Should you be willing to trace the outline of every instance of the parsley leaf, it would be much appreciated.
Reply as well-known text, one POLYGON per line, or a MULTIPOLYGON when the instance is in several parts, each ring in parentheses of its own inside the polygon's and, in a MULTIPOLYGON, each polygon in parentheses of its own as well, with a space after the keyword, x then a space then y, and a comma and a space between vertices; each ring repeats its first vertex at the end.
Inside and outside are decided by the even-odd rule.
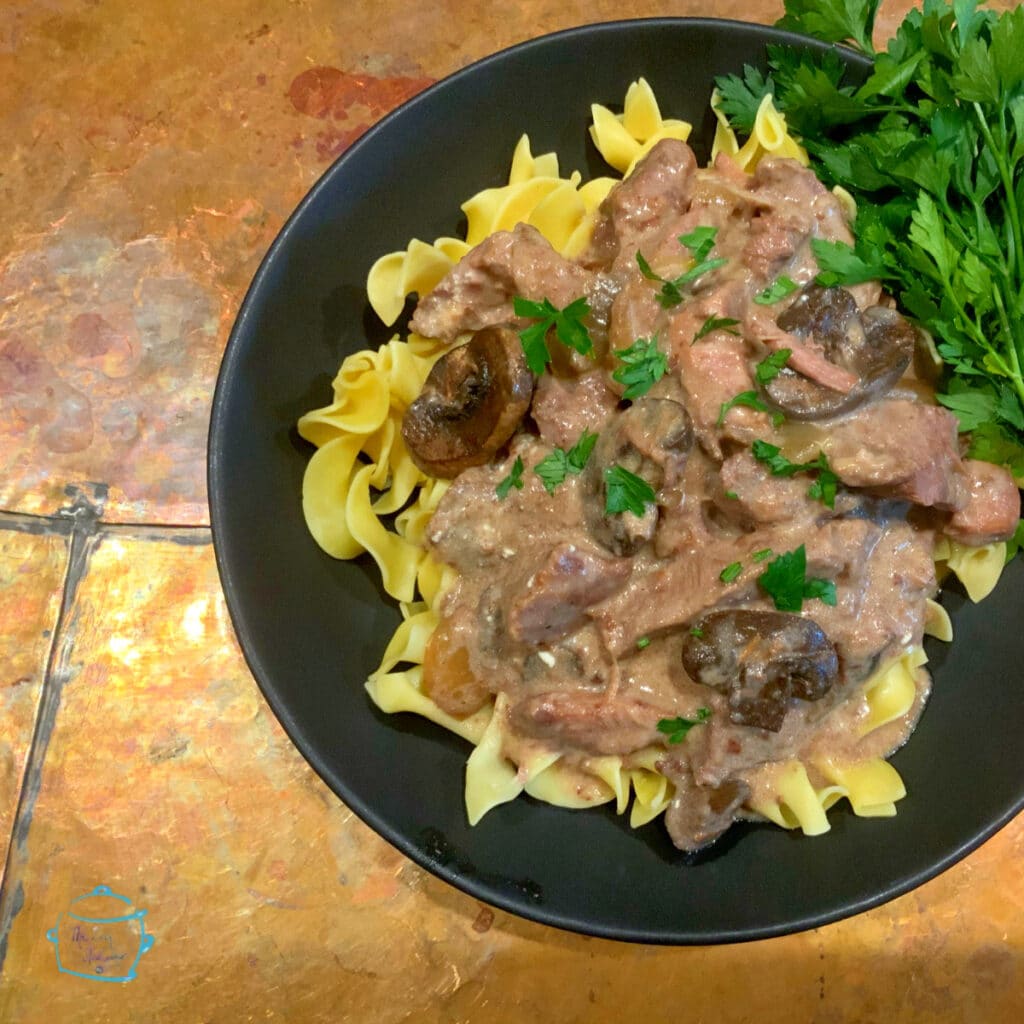
POLYGON ((828 508, 833 508, 839 478, 831 469, 824 453, 820 452, 816 459, 806 463, 794 463, 783 455, 780 448, 765 441, 758 439, 753 442, 752 451, 755 458, 767 466, 773 476, 789 477, 802 472, 814 472, 818 475, 807 492, 808 497, 822 501, 828 508))
POLYGON ((720 318, 712 315, 707 318, 702 326, 695 334, 692 340, 691 344, 695 343, 714 331, 721 330, 738 337, 739 332, 730 329, 741 322, 737 319, 731 318, 720 318))
POLYGON ((755 366, 755 379, 759 384, 764 385, 774 379, 785 366, 792 353, 792 349, 782 348, 769 355, 755 366))
POLYGON ((699 226, 687 234, 679 236, 680 243, 690 250, 693 260, 698 263, 706 259, 715 244, 718 228, 709 226, 699 226))
POLYGON ((785 275, 781 275, 762 291, 754 296, 754 302, 760 305, 771 305, 777 303, 797 289, 798 285, 785 275))
POLYGON ((777 611, 800 612, 805 599, 818 599, 829 605, 836 605, 835 583, 819 578, 806 579, 806 552, 804 544, 796 549, 779 555, 769 563, 765 570, 758 578, 759 585, 772 599, 777 611))
POLYGON ((635 645, 638 650, 642 650, 649 646, 651 642, 650 637, 646 636, 641 636, 635 640, 635 645))
POLYGON ((580 438, 572 448, 566 451, 557 446, 534 467, 534 471, 540 478, 548 494, 554 494, 556 488, 571 474, 579 474, 584 468, 599 435, 584 430, 580 438))
POLYGON ((513 310, 517 317, 535 319, 539 321, 519 333, 528 367, 535 374, 542 374, 551 358, 547 343, 548 332, 554 327, 556 337, 565 345, 584 355, 591 355, 595 348, 583 320, 591 310, 585 297, 580 297, 560 311, 546 298, 540 303, 516 295, 513 299, 513 310))
POLYGON ((750 390, 738 394, 726 402, 722 403, 719 416, 716 422, 716 426, 722 426, 726 415, 732 408, 739 406, 747 407, 770 414, 774 425, 779 426, 785 418, 781 412, 771 410, 754 390, 750 390))
POLYGON ((647 504, 655 504, 656 496, 654 491, 644 479, 616 464, 604 470, 606 490, 605 512, 610 515, 629 511, 640 518, 645 514, 647 504))
POLYGON ((735 581, 742 573, 743 567, 741 562, 737 561, 730 564, 723 569, 719 575, 719 579, 724 583, 730 583, 735 581))
POLYGON ((682 303, 684 299, 682 288, 692 283, 702 276, 728 263, 726 258, 703 259, 677 277, 671 280, 664 279, 654 271, 642 253, 638 250, 635 258, 643 276, 648 279, 663 284, 656 300, 662 308, 669 309, 682 303))
POLYGON ((882 278, 887 276, 884 266, 879 263, 869 262, 856 252, 855 248, 842 241, 832 242, 816 238, 811 240, 811 249, 821 270, 815 279, 816 283, 825 287, 853 285, 882 278))
POLYGON ((524 486, 522 476, 524 465, 521 457, 517 457, 508 476, 501 480, 495 489, 499 500, 504 500, 508 495, 510 491, 513 487, 521 490, 524 486))
POLYGON ((832 43, 854 41, 865 53, 874 54, 871 38, 875 19, 880 0, 787 0, 785 5, 786 15, 776 23, 778 27, 811 36, 832 43))
POLYGON ((717 106, 727 117, 734 128, 748 136, 753 130, 757 113, 764 95, 774 93, 774 83, 770 75, 766 77, 760 69, 746 65, 742 76, 730 75, 717 80, 717 106))
POLYGON ((711 710, 705 706, 697 709, 696 718, 691 720, 683 717, 678 717, 667 719, 661 719, 657 724, 658 731, 666 735, 670 744, 676 744, 681 743, 692 728, 705 722, 711 717, 711 710))
POLYGON ((638 339, 626 349, 615 350, 615 354, 623 364, 612 373, 613 379, 627 386, 622 398, 632 400, 647 393, 666 373, 668 364, 666 355, 658 349, 656 338, 638 339))

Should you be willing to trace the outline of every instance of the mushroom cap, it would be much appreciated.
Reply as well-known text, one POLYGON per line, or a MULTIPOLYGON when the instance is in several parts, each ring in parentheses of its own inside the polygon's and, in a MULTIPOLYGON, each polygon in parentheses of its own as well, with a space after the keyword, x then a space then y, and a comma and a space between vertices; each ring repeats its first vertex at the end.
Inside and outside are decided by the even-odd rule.
POLYGON ((402 434, 411 457, 418 467, 432 477, 453 478, 469 467, 487 463, 511 437, 529 408, 535 380, 526 363, 519 338, 512 330, 502 327, 489 327, 474 334, 470 341, 449 351, 434 364, 419 395, 408 408, 403 419, 402 434))
POLYGON ((861 312, 850 292, 843 288, 810 284, 779 317, 777 323, 781 329, 800 338, 812 337, 823 349, 828 361, 856 375, 859 382, 847 392, 833 390, 787 367, 764 386, 768 398, 791 418, 809 420, 828 418, 851 410, 872 396, 891 387, 906 372, 914 353, 917 335, 911 324, 897 312, 886 307, 876 306, 861 312))
POLYGON ((780 730, 792 698, 814 702, 824 696, 837 681, 839 673, 838 657, 835 648, 824 632, 813 620, 796 614, 745 609, 714 610, 690 625, 682 649, 683 666, 691 679, 721 692, 729 698, 730 720, 735 724, 759 727, 775 732, 780 730))

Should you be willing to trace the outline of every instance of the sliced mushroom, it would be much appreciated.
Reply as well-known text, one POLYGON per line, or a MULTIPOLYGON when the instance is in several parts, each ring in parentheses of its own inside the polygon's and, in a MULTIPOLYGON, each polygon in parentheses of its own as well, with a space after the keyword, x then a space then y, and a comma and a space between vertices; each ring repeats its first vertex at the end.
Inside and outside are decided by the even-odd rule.
POLYGON ((851 293, 844 288, 825 288, 812 283, 777 320, 779 328, 801 339, 810 338, 823 349, 826 360, 857 377, 856 385, 846 390, 833 389, 789 367, 785 368, 764 387, 768 398, 791 418, 812 420, 831 417, 851 410, 870 397, 891 387, 908 368, 916 347, 916 331, 909 322, 894 310, 879 305, 860 312, 851 293))
POLYGON ((730 609, 710 612, 691 624, 684 642, 682 654, 684 668, 692 679, 728 696, 731 720, 734 724, 759 727, 774 732, 780 731, 792 698, 813 702, 823 697, 837 681, 839 668, 835 647, 816 623, 800 615, 747 609, 730 609))
POLYGON ((453 478, 467 468, 487 462, 512 436, 529 407, 534 383, 516 333, 506 328, 495 327, 478 331, 469 342, 446 353, 432 368, 420 394, 407 410, 402 425, 403 437, 413 460, 424 472, 433 477, 453 478))
POLYGON ((693 443, 693 431, 689 416, 684 406, 670 399, 643 398, 626 409, 603 430, 588 463, 583 479, 586 525, 592 536, 604 547, 620 556, 631 555, 653 537, 658 521, 657 506, 648 505, 642 517, 630 511, 612 514, 606 513, 607 487, 604 471, 616 465, 644 480, 656 492, 676 486, 681 478, 686 459, 693 443))

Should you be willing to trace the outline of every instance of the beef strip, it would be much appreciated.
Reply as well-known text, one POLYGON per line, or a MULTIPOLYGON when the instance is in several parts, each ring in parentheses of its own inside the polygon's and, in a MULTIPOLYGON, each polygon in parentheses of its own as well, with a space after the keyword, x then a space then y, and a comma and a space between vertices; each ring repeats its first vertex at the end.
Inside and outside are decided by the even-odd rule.
POLYGON ((599 432, 615 410, 618 403, 618 395, 610 386, 608 376, 604 371, 596 370, 577 377, 561 378, 547 372, 538 379, 530 412, 539 430, 542 440, 551 445, 568 450, 577 443, 584 431, 599 432))
POLYGON ((666 715, 664 710, 642 701, 581 690, 553 690, 526 697, 512 706, 510 718, 513 725, 527 735, 543 739, 598 755, 628 754, 658 741, 661 735, 657 729, 657 722, 666 715))
POLYGON ((1021 508, 1020 493, 1014 480, 1004 468, 983 461, 968 459, 963 462, 968 478, 968 496, 963 506, 952 514, 944 531, 954 539, 966 544, 977 546, 1006 540, 1012 535, 1019 521, 1021 508))
POLYGON ((656 144, 622 184, 612 190, 602 204, 590 247, 581 260, 586 266, 607 267, 621 257, 626 263, 631 263, 637 250, 654 235, 662 234, 689 205, 693 181, 697 168, 692 150, 684 143, 669 138, 656 144))
POLYGON ((918 505, 946 510, 961 509, 969 498, 969 482, 959 454, 957 419, 945 408, 902 399, 892 399, 871 403, 829 427, 825 447, 831 468, 847 486, 867 489, 886 497, 902 499, 918 505))
POLYGON ((554 641, 578 629, 586 620, 587 609, 618 591, 628 580, 632 567, 630 559, 609 558, 575 544, 562 544, 552 550, 540 568, 530 575, 520 593, 511 599, 508 617, 508 630, 513 638, 535 646, 554 641))
POLYGON ((511 300, 517 295, 537 302, 548 298, 559 310, 586 293, 593 278, 585 269, 557 254, 536 228, 520 222, 512 231, 496 232, 468 253, 417 306, 410 325, 413 331, 426 337, 452 341, 462 333, 516 321, 511 300))

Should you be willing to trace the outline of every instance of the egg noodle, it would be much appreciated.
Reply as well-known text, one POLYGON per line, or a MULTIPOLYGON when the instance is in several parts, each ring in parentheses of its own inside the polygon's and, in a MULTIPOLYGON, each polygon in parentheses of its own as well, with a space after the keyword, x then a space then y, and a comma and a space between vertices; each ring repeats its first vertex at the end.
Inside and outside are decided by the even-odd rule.
MULTIPOLYGON (((349 560, 367 552, 379 566, 385 590, 398 602, 403 619, 365 687, 375 704, 386 713, 413 711, 473 743, 465 773, 465 803, 470 824, 476 824, 490 809, 525 792, 538 799, 569 809, 614 802, 619 815, 629 809, 631 827, 644 825, 665 811, 674 796, 674 785, 657 769, 665 747, 653 746, 627 756, 593 756, 567 765, 559 750, 534 743, 522 763, 513 763, 505 756, 505 695, 462 719, 444 712, 423 690, 423 663, 428 642, 439 621, 439 601, 454 579, 454 571, 435 562, 423 544, 427 525, 449 483, 427 477, 412 461, 401 436, 402 415, 420 391, 433 364, 450 345, 410 334, 403 340, 397 334, 377 351, 365 350, 347 356, 333 382, 334 402, 300 418, 299 434, 317 448, 305 471, 302 496, 304 517, 315 540, 330 556, 349 560)), ((600 204, 619 179, 603 176, 584 183, 578 171, 562 178, 556 153, 533 156, 526 134, 514 149, 507 185, 478 192, 461 206, 467 221, 466 238, 413 239, 405 250, 380 257, 368 273, 367 292, 371 306, 387 325, 395 324, 409 294, 426 295, 473 246, 494 232, 525 222, 537 228, 558 253, 572 259, 588 244, 600 204)), ((816 835, 829 831, 828 809, 845 797, 856 816, 892 816, 906 791, 900 775, 886 760, 877 757, 853 763, 791 761, 766 765, 750 773, 752 795, 745 810, 782 827, 816 835)), ((590 134, 605 161, 625 177, 661 138, 688 139, 690 124, 663 118, 651 87, 642 78, 628 87, 621 115, 594 104, 590 134)), ((916 700, 926 654, 914 646, 884 664, 862 687, 860 725, 862 736, 905 716, 916 700)), ((742 145, 711 97, 718 120, 711 157, 723 152, 748 173, 769 153, 809 164, 808 157, 768 95, 760 105, 751 137, 742 145)), ((943 538, 935 551, 940 570, 959 576, 972 601, 979 601, 994 588, 1004 565, 1005 543, 972 548, 943 538)), ((949 617, 939 604, 929 600, 926 632, 946 642, 953 638, 949 617)), ((851 221, 855 212, 851 197, 836 190, 851 221)))

